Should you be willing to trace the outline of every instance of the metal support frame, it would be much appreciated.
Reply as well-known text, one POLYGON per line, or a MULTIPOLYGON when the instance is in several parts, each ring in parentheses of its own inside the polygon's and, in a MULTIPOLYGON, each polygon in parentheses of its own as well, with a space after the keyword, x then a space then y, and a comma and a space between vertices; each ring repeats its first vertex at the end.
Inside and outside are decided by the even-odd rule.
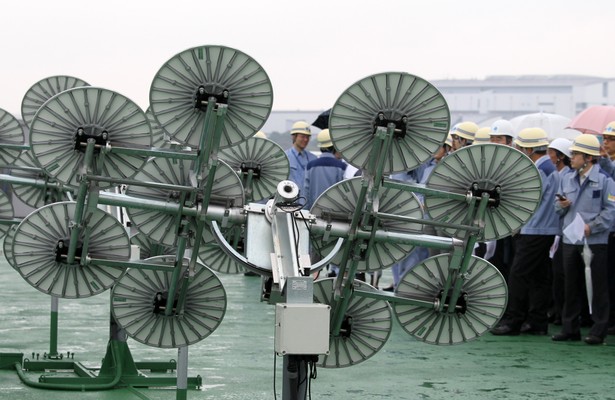
MULTIPOLYGON (((305 261, 297 244, 299 239, 293 225, 297 219, 306 219, 312 234, 338 238, 337 245, 321 264, 329 261, 341 251, 340 274, 334 286, 330 332, 331 336, 339 336, 352 296, 357 296, 422 307, 444 313, 453 313, 472 257, 473 248, 483 228, 486 211, 492 200, 487 192, 458 194, 394 181, 384 177, 385 158, 389 155, 397 125, 391 122, 375 127, 373 145, 364 171, 355 211, 350 222, 324 221, 299 212, 284 212, 278 208, 279 197, 274 201, 271 224, 274 252, 271 256, 271 275, 284 301, 290 301, 286 282, 291 278, 311 279, 304 270, 310 262, 305 261), (355 289, 353 282, 360 262, 377 242, 396 242, 450 251, 450 265, 441 296, 430 301, 403 297, 389 293, 355 289), (379 194, 383 187, 420 193, 467 203, 469 212, 462 224, 452 224, 380 212, 379 194), (456 229, 466 233, 462 239, 434 236, 408 231, 386 231, 379 229, 381 221, 391 220, 456 229)), ((98 166, 94 169, 95 139, 89 139, 84 150, 85 154, 76 195, 76 208, 71 224, 70 240, 66 263, 84 266, 93 262, 102 266, 116 266, 172 272, 165 311, 166 316, 182 312, 186 299, 188 285, 179 283, 192 277, 196 266, 201 237, 207 223, 211 222, 215 237, 223 250, 236 260, 260 271, 261 267, 252 265, 225 242, 217 223, 246 223, 250 209, 227 208, 209 203, 214 183, 214 174, 219 165, 217 154, 227 112, 227 104, 216 104, 216 97, 210 97, 207 102, 198 151, 194 153, 155 149, 133 149, 108 146, 99 149, 98 166), (89 227, 84 227, 84 220, 99 204, 157 211, 175 216, 178 248, 173 266, 136 261, 123 262, 88 258, 89 227), (94 175, 93 170, 100 170, 108 152, 120 154, 163 157, 180 160, 193 160, 197 187, 169 185, 117 179, 94 175), (137 185, 180 192, 180 201, 176 204, 153 200, 132 198, 126 195, 99 191, 98 182, 137 185), (190 239, 185 232, 188 217, 196 219, 196 239, 189 255, 188 273, 182 275, 183 265, 190 239), (81 253, 77 254, 79 241, 82 236, 81 253)), ((109 343, 103 363, 98 373, 73 360, 62 360, 57 351, 57 335, 58 313, 57 298, 52 297, 49 356, 47 360, 14 362, 15 369, 25 383, 38 388, 76 390, 102 390, 120 386, 177 386, 177 399, 187 399, 187 389, 201 387, 201 378, 187 377, 188 347, 178 347, 178 362, 137 363, 133 359, 126 341, 126 335, 111 318, 109 343), (78 377, 41 376, 38 383, 28 380, 23 371, 39 371, 48 369, 72 369, 78 377), (146 377, 138 371, 144 368, 157 372, 177 369, 177 378, 146 377)), ((295 355, 284 355, 284 400, 303 400, 303 386, 294 380, 297 362, 295 355)), ((41 180, 0 175, 0 180, 43 188, 66 190, 61 184, 41 180)), ((247 175, 247 182, 252 182, 252 172, 247 175)))
MULTIPOLYGON (((176 399, 182 400, 187 398, 187 390, 201 388, 202 377, 191 378, 187 376, 188 350, 186 346, 178 349, 178 362, 159 362, 135 363, 126 342, 126 336, 111 318, 110 337, 102 366, 98 371, 86 368, 79 361, 69 360, 60 361, 64 356, 57 353, 58 298, 52 296, 50 332, 50 350, 45 360, 15 362, 14 366, 22 381, 29 386, 46 389, 81 390, 102 390, 125 386, 155 387, 160 386, 177 386, 176 399), (54 369, 73 370, 77 377, 42 375, 37 383, 29 380, 24 371, 41 371, 54 369), (141 373, 140 369, 148 369, 156 373, 177 370, 177 378, 149 377, 141 373)), ((173 270, 165 312, 166 316, 181 311, 185 302, 187 285, 181 285, 182 289, 178 290, 179 279, 190 279, 180 274, 188 240, 182 229, 186 217, 192 216, 197 217, 197 238, 201 237, 208 213, 208 206, 218 161, 216 154, 225 121, 227 105, 216 105, 214 97, 208 102, 199 150, 196 154, 176 151, 135 149, 106 147, 99 149, 98 170, 102 170, 106 152, 115 152, 124 154, 194 160, 198 181, 198 187, 172 187, 173 190, 180 190, 183 201, 171 207, 167 204, 164 208, 177 216, 178 249, 173 267, 163 265, 133 261, 121 262, 110 260, 95 260, 102 265, 106 265, 159 270, 173 270), (202 207, 197 205, 196 193, 203 193, 202 207), (184 210, 184 204, 193 205, 184 210)), ((149 204, 141 199, 130 202, 125 201, 128 196, 99 192, 98 182, 109 182, 119 184, 143 184, 133 180, 118 180, 94 175, 94 153, 97 146, 94 139, 88 139, 77 190, 75 212, 72 217, 69 247, 66 260, 68 264, 85 265, 93 261, 88 256, 89 227, 84 227, 85 216, 99 205, 130 206, 147 209, 149 204), (76 254, 81 237, 82 253, 76 254)), ((8 182, 29 185, 40 188, 54 187, 66 190, 61 184, 35 179, 22 178, 0 175, 0 179, 8 182)), ((196 240, 190 259, 190 272, 194 271, 198 255, 200 240, 196 240)), ((214 215, 228 213, 224 210, 212 210, 214 215)), ((144 184, 164 188, 170 185, 144 184)), ((29 149, 21 145, 19 149, 29 149)), ((15 219, 12 224, 21 222, 15 219)))

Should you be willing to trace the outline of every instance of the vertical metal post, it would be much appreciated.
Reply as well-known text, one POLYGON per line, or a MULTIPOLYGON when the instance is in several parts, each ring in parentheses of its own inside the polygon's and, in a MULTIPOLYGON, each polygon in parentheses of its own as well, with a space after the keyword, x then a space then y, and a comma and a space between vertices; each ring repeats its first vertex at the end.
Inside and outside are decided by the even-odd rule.
POLYGON ((177 387, 176 400, 187 400, 187 381, 188 359, 188 346, 179 346, 178 349, 177 377, 177 387))
MULTIPOLYGON (((219 145, 226 114, 227 106, 223 104, 218 105, 217 113, 215 119, 212 118, 215 104, 215 98, 211 97, 209 100, 202 133, 199 145, 199 156, 195 162, 195 169, 198 181, 198 188, 202 195, 202 215, 206 214, 208 208, 218 163, 217 152, 213 151, 219 147, 219 145), (202 171, 205 163, 207 163, 207 178, 203 183, 202 171), (208 135, 207 132, 213 126, 213 133, 208 135)), ((196 225, 196 234, 194 247, 192 256, 189 262, 189 274, 193 277, 195 269, 205 223, 204 218, 197 218, 196 225)), ((190 200, 194 202, 196 191, 190 200)))
MULTIPOLYGON (((455 311, 455 307, 457 303, 457 300, 461 292, 461 288, 463 284, 463 276, 467 271, 469 267, 477 237, 476 233, 469 232, 468 235, 464 257, 457 273, 457 279, 454 284, 450 298, 450 302, 448 306, 448 312, 451 313, 455 311)), ((484 226, 484 217, 489 200, 489 196, 485 193, 481 196, 481 200, 478 206, 478 209, 475 214, 477 219, 476 225, 480 226, 484 226)))
POLYGON ((306 386, 308 383, 309 378, 307 376, 307 364, 301 361, 297 355, 285 355, 283 358, 283 372, 284 380, 282 396, 283 400, 305 400, 306 386))
MULTIPOLYGON (((77 244, 81 231, 81 227, 83 220, 83 214, 85 202, 85 198, 88 190, 88 181, 84 178, 81 179, 78 194, 76 201, 75 212, 71 233, 68 253, 66 263, 70 265, 70 264, 74 263, 77 244)), ((87 173, 91 173, 91 163, 92 165, 95 146, 95 139, 88 139, 86 150, 83 162, 83 165, 87 173)))
POLYGON ((386 128, 378 127, 375 133, 375 141, 370 153, 369 163, 357 202, 356 209, 364 211, 361 213, 355 212, 351 223, 349 240, 345 244, 340 265, 340 275, 337 279, 332 304, 334 312, 331 329, 332 335, 338 335, 346 312, 354 278, 358 264, 357 255, 360 251, 361 242, 355 236, 360 222, 362 226, 366 225, 373 212, 378 210, 378 203, 377 198, 383 175, 384 162, 380 158, 389 152, 395 128, 395 124, 389 124, 386 128))
POLYGON ((56 358, 58 355, 57 347, 58 341, 58 318, 59 298, 56 296, 51 296, 50 329, 50 343, 49 358, 56 358))
POLYGON ((175 266, 170 283, 166 305, 165 311, 165 315, 168 316, 172 315, 175 297, 175 294, 177 290, 177 285, 183 266, 183 258, 187 242, 186 236, 180 236, 178 242, 178 247, 177 254, 175 262, 175 266))
POLYGON ((249 169, 247 173, 243 176, 243 180, 244 190, 246 197, 245 202, 246 200, 246 204, 252 202, 254 198, 254 189, 253 187, 254 173, 253 169, 249 169))

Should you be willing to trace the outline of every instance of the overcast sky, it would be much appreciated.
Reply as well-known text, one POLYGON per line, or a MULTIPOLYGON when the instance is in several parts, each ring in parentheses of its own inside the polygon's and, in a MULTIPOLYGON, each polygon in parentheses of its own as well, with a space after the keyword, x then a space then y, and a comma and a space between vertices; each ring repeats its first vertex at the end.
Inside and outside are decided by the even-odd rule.
POLYGON ((71 0, 11 0, 3 3, 0 27, 1 61, 0 88, 0 108, 19 116, 24 93, 37 81, 52 75, 70 75, 83 79, 92 85, 114 90, 130 98, 145 110, 148 106, 149 90, 153 77, 168 59, 189 48, 202 45, 219 45, 234 48, 250 55, 266 70, 274 89, 274 110, 321 110, 331 107, 342 92, 356 81, 372 74, 390 71, 402 71, 430 80, 448 78, 483 78, 489 75, 550 74, 572 74, 615 77, 615 0, 519 0, 515 1, 473 0, 313 0, 303 1, 243 0, 239 1, 187 0, 109 0, 94 2, 71 0))

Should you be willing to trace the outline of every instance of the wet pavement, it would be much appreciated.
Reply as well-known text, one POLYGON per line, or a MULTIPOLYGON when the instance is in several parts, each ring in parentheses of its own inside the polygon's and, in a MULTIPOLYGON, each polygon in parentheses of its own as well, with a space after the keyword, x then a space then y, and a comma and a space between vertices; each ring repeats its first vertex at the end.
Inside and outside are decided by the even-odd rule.
MULTIPOLYGON (((553 343, 548 336, 522 336, 499 337, 488 334, 472 342, 453 346, 436 346, 419 342, 404 332, 394 320, 391 335, 382 350, 369 359, 355 366, 337 369, 319 368, 317 378, 311 382, 311 399, 351 400, 366 399, 593 399, 615 399, 615 337, 609 336, 606 345, 590 346, 582 342, 553 343)), ((267 399, 282 399, 281 358, 273 355, 274 307, 259 302, 260 278, 240 275, 222 275, 221 279, 227 292, 228 302, 226 314, 220 327, 210 336, 189 348, 189 376, 202 376, 204 387, 200 390, 189 390, 187 399, 267 399)), ((50 297, 30 286, 3 260, 0 264, 0 296, 2 307, 0 314, 0 353, 20 352, 30 357, 32 352, 42 354, 49 350, 49 317, 50 297)), ((99 366, 107 345, 109 326, 109 291, 91 298, 74 300, 60 300, 58 351, 75 353, 75 359, 91 367, 99 366)), ((120 389, 92 392, 45 391, 24 386, 14 371, 0 369, 0 399, 157 399, 176 399, 175 389, 120 389)), ((152 348, 128 339, 134 361, 165 361, 178 358, 175 350, 152 348)), ((385 271, 381 284, 386 287, 390 282, 390 271, 385 271)), ((550 333, 557 333, 558 327, 550 326, 550 333)), ((36 381, 39 373, 30 375, 36 381)))

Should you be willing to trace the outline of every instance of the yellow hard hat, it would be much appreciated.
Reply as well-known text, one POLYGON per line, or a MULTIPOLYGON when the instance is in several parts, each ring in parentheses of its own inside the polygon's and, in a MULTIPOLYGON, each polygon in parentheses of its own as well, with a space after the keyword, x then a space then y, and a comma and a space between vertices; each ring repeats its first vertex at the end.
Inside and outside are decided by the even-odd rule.
POLYGON ((517 146, 525 148, 536 148, 545 147, 549 145, 548 137, 546 132, 541 128, 536 127, 521 129, 514 142, 517 146))
POLYGON ((319 147, 327 148, 333 146, 333 142, 332 142, 330 134, 329 129, 323 129, 322 131, 318 133, 317 138, 317 140, 319 147))
POLYGON ((444 144, 449 145, 447 146, 451 147, 453 146, 453 142, 451 133, 449 132, 445 140, 444 144))
POLYGON ((457 124, 453 127, 452 134, 468 140, 473 141, 475 137, 475 135, 479 128, 477 124, 473 122, 469 121, 465 121, 457 124))
POLYGON ((613 121, 608 124, 603 132, 603 135, 615 136, 615 121, 613 121))
POLYGON ((600 156, 600 149, 601 147, 598 139, 595 135, 589 134, 581 134, 575 138, 572 145, 569 150, 572 152, 578 152, 594 156, 600 156))
POLYGON ((254 134, 254 138, 255 137, 266 139, 267 138, 266 134, 262 131, 259 130, 259 131, 254 134))
POLYGON ((310 126, 307 122, 303 121, 296 121, 292 126, 290 133, 291 135, 296 134, 302 134, 306 135, 311 136, 311 131, 310 126))
POLYGON ((489 143, 490 141, 490 134, 491 128, 489 127, 481 127, 476 131, 473 144, 489 143))

